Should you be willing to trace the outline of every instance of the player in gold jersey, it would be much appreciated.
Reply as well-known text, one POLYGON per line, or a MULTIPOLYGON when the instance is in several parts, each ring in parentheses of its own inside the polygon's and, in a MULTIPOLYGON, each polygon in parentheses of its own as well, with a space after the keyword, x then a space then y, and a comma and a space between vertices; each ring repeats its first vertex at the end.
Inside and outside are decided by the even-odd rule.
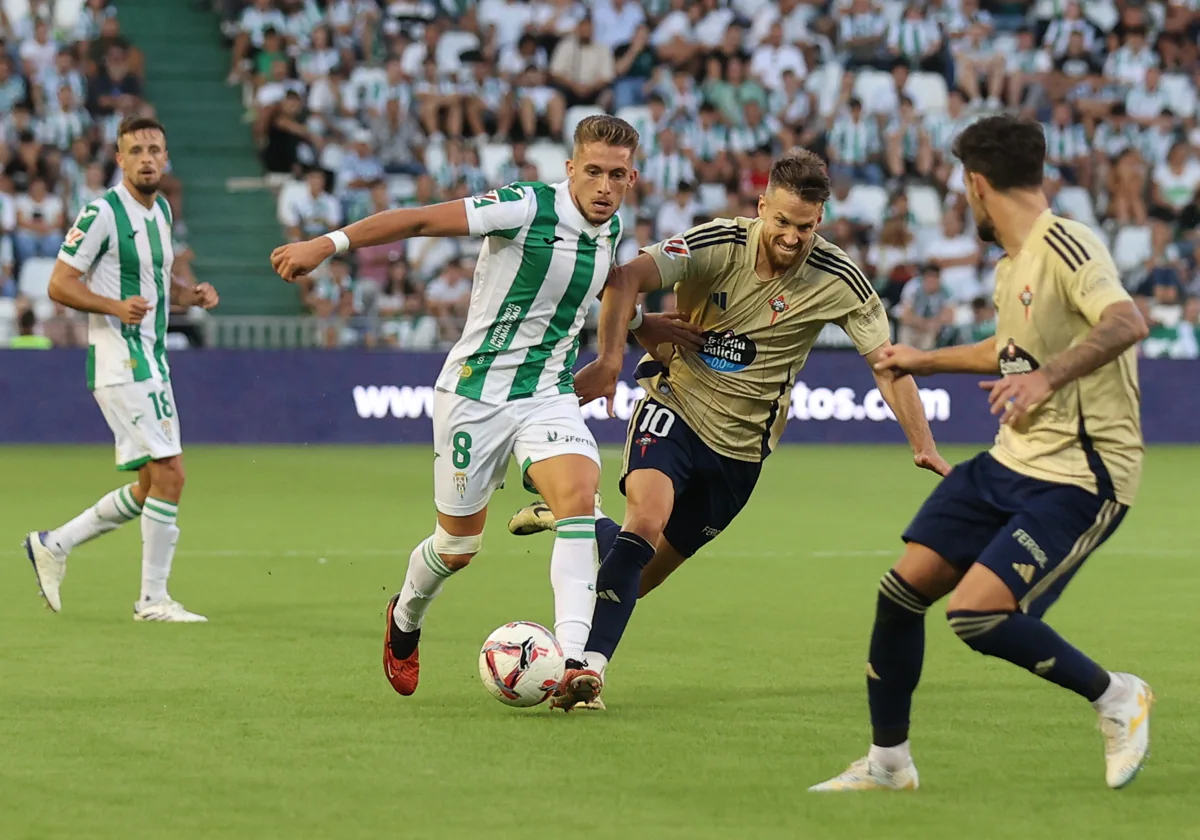
POLYGON ((1065 641, 1041 618, 1088 556, 1114 532, 1135 498, 1143 459, 1135 344, 1147 335, 1146 324, 1121 284, 1108 249, 1084 225, 1053 215, 1042 190, 1045 140, 1040 124, 1002 115, 975 122, 960 134, 953 150, 963 163, 968 198, 982 239, 998 242, 1006 253, 996 271, 997 335, 975 345, 923 352, 907 347, 890 348, 878 367, 920 375, 951 371, 1002 376, 982 383, 1001 426, 993 449, 957 466, 927 500, 905 532, 906 552, 881 582, 866 674, 874 741, 868 755, 839 776, 811 789, 821 791, 915 789, 919 781, 908 743, 911 701, 922 669, 925 611, 948 593, 947 617, 953 630, 972 650, 1007 660, 1092 702, 1106 742, 1106 781, 1111 788, 1125 787, 1139 772, 1149 748, 1150 686, 1132 674, 1110 673, 1065 641))
MULTIPOLYGON (((718 219, 649 247, 611 276, 603 298, 599 340, 602 348, 622 345, 637 293, 674 287, 679 310, 703 331, 702 347, 658 347, 639 364, 635 376, 647 393, 635 408, 629 427, 621 485, 628 502, 623 526, 599 517, 597 535, 603 560, 597 581, 598 598, 586 655, 588 667, 604 672, 641 594, 645 594, 729 525, 750 498, 765 459, 776 446, 787 420, 793 383, 822 329, 831 322, 845 330, 870 365, 883 361, 890 346, 888 321, 881 301, 865 277, 841 249, 816 234, 830 190, 825 165, 817 155, 801 149, 774 163, 766 193, 759 199, 759 218, 718 219)), ((950 468, 937 453, 915 383, 910 376, 873 368, 880 392, 891 407, 912 446, 916 465, 943 474, 950 468)), ((575 384, 582 402, 608 395, 610 408, 620 369, 598 361, 580 371, 575 384)), ((509 527, 517 534, 546 529, 553 521, 537 503, 519 512, 509 527)))

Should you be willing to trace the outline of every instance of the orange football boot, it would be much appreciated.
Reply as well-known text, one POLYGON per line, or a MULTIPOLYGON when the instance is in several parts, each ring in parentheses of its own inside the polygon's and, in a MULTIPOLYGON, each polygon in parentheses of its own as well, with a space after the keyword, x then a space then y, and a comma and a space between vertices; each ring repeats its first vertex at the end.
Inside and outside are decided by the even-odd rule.
POLYGON ((383 655, 383 662, 385 674, 389 682, 396 692, 404 696, 412 695, 418 686, 419 678, 419 650, 416 646, 405 659, 398 659, 392 654, 391 639, 393 632, 401 632, 396 628, 393 618, 394 609, 400 597, 399 592, 389 601, 386 611, 386 624, 383 655))
POLYGON ((552 708, 560 708, 569 713, 577 704, 587 704, 593 702, 600 695, 603 685, 602 679, 599 673, 593 670, 585 668, 568 668, 565 673, 551 701, 552 708))

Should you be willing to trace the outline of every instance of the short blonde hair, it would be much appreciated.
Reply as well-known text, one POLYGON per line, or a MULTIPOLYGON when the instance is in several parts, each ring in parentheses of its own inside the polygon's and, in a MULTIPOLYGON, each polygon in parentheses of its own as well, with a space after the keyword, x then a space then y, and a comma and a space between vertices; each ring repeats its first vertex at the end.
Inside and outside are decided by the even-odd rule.
POLYGON ((640 139, 638 132, 626 121, 611 115, 595 115, 584 118, 577 126, 574 133, 574 145, 577 150, 582 145, 596 143, 629 149, 631 153, 636 152, 640 139))

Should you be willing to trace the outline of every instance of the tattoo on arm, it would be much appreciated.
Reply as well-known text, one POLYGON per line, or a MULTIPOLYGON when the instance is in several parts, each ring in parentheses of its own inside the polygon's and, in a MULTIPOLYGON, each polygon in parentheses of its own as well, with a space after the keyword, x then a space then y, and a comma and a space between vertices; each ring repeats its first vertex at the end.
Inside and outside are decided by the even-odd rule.
POLYGON ((1089 374, 1115 359, 1127 349, 1146 337, 1147 329, 1144 319, 1134 303, 1128 301, 1113 304, 1106 308, 1083 342, 1076 346, 1056 356, 1041 369, 1052 388, 1056 390, 1073 381, 1089 374))

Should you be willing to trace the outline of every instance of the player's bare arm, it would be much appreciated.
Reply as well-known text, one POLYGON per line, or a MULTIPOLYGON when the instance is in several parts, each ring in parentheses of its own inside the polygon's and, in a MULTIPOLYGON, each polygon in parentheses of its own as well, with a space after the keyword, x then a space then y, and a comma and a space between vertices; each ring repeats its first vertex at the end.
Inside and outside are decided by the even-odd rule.
POLYGON ((879 369, 878 364, 893 347, 889 341, 865 356, 881 394, 895 415, 911 446, 915 465, 943 476, 950 472, 951 467, 939 454, 928 422, 915 380, 906 373, 887 368, 879 369))
POLYGON ((876 372, 888 370, 898 373, 907 373, 916 376, 926 376, 939 373, 967 373, 992 374, 1000 372, 994 336, 974 344, 950 347, 929 351, 923 351, 904 345, 890 345, 880 348, 880 358, 872 365, 876 372))
POLYGON ((178 305, 190 307, 197 306, 207 310, 215 308, 219 302, 219 296, 213 285, 206 283, 201 283, 193 286, 178 284, 173 284, 170 290, 170 302, 174 305, 178 305))
POLYGON ((422 207, 394 209, 374 214, 329 235, 324 235, 302 242, 281 246, 271 253, 272 268, 285 280, 292 282, 312 271, 325 260, 335 255, 339 250, 334 238, 344 236, 348 242, 343 251, 393 242, 419 236, 448 237, 466 237, 470 232, 465 203, 459 200, 422 207))
POLYGON ((137 324, 154 308, 144 297, 135 296, 120 300, 99 295, 91 291, 83 280, 83 273, 59 259, 53 268, 48 289, 48 296, 54 301, 77 311, 118 317, 124 324, 137 324))
POLYGON ((680 313, 643 314, 633 315, 638 294, 661 289, 660 273, 652 258, 641 253, 636 259, 611 271, 602 294, 600 321, 598 329, 599 357, 575 375, 575 387, 582 405, 600 397, 608 398, 609 415, 614 417, 613 398, 624 358, 626 333, 631 329, 643 347, 657 357, 659 346, 673 345, 696 351, 703 345, 703 330, 685 319, 680 313))
POLYGON ((1010 375, 1002 379, 980 383, 988 392, 992 415, 1004 412, 1000 422, 1013 425, 1028 411, 1065 385, 1091 373, 1114 360, 1148 335, 1148 327, 1136 305, 1128 299, 1111 304, 1103 310, 1099 319, 1082 342, 1055 357, 1039 369, 1026 374, 1010 375))

